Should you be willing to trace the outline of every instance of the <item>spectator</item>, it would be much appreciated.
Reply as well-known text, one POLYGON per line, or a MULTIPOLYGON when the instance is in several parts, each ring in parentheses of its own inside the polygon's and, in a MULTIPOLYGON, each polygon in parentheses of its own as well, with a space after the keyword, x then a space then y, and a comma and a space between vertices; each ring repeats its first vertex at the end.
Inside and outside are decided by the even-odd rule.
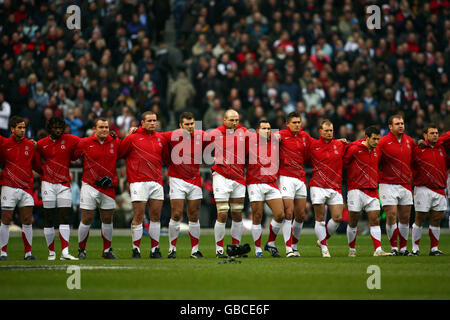
POLYGON ((187 109, 192 109, 191 106, 196 92, 193 86, 190 81, 186 77, 185 71, 179 71, 177 79, 172 85, 169 89, 169 93, 171 98, 172 104, 172 110, 177 114, 186 110, 187 109))
POLYGON ((4 136, 5 137, 9 137, 10 133, 9 126, 9 119, 11 115, 11 108, 10 104, 6 101, 5 102, 4 92, 0 91, 0 135, 4 136))

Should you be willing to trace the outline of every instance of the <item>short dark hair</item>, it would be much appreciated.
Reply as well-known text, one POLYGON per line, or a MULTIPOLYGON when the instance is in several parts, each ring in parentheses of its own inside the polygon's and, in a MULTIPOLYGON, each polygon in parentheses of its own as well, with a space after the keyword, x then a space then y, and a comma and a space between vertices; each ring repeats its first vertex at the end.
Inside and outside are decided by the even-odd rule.
POLYGON ((181 124, 183 123, 183 119, 185 119, 189 120, 194 119, 194 117, 193 113, 189 112, 183 112, 179 117, 179 123, 181 124))
POLYGON ((426 134, 428 133, 429 129, 435 129, 439 130, 438 126, 434 123, 430 123, 426 125, 423 132, 426 134))
POLYGON ((320 124, 320 129, 323 129, 323 125, 325 125, 325 124, 333 126, 333 124, 329 119, 325 119, 321 121, 320 124))
POLYGON ((94 126, 93 126, 94 128, 97 127, 98 121, 104 121, 108 122, 108 126, 109 124, 109 120, 105 117, 100 117, 94 120, 94 126))
POLYGON ((62 127, 65 131, 66 125, 66 124, 65 120, 61 117, 53 117, 49 119, 46 124, 46 130, 49 132, 51 128, 56 127, 62 127))
POLYGON ((404 120, 405 118, 404 119, 404 114, 402 113, 399 113, 395 114, 389 117, 388 122, 389 125, 392 125, 393 124, 393 120, 396 118, 404 120))
POLYGON ((286 121, 288 123, 290 122, 292 118, 296 118, 297 117, 301 119, 301 116, 299 112, 295 111, 292 111, 294 112, 290 112, 287 116, 286 121))
POLYGON ((369 139, 373 134, 378 135, 382 133, 380 133, 380 129, 379 127, 375 125, 371 125, 365 129, 365 134, 369 139))
POLYGON ((258 129, 262 123, 269 123, 270 125, 270 122, 266 119, 260 119, 258 122, 258 129))
POLYGON ((156 113, 152 111, 147 111, 143 113, 141 117, 142 120, 144 120, 147 115, 156 115, 156 117, 158 117, 156 113))
POLYGON ((23 117, 17 116, 12 116, 9 121, 9 126, 10 130, 12 128, 16 128, 16 126, 20 123, 25 122, 25 119, 23 117))

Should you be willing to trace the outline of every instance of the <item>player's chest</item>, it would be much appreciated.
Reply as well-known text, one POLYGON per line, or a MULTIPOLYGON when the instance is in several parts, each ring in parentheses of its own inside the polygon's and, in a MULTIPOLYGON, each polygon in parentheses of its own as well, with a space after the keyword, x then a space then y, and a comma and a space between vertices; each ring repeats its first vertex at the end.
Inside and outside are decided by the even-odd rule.
POLYGON ((20 162, 27 162, 28 159, 32 157, 34 150, 32 146, 24 144, 20 144, 16 145, 6 145, 4 148, 4 155, 7 160, 15 162, 15 163, 20 162))
POLYGON ((112 142, 108 142, 102 144, 96 143, 92 143, 87 146, 86 151, 88 155, 92 158, 97 159, 106 159, 115 158, 117 155, 117 146, 112 142))
POLYGON ((343 154, 343 149, 340 145, 334 144, 328 143, 330 144, 316 144, 312 145, 310 150, 313 157, 314 158, 322 161, 326 161, 333 162, 338 160, 342 160, 343 154))
POLYGON ((52 142, 45 144, 40 147, 40 151, 44 158, 54 158, 56 157, 63 158, 70 154, 71 150, 71 146, 64 140, 61 141, 57 143, 56 142, 52 142))
POLYGON ((138 137, 135 142, 135 146, 137 150, 137 152, 142 151, 144 151, 154 153, 160 153, 163 149, 163 142, 161 138, 159 137, 138 137))
POLYGON ((282 138, 282 150, 291 150, 301 152, 303 152, 306 148, 307 147, 306 138, 300 137, 288 136, 282 138))

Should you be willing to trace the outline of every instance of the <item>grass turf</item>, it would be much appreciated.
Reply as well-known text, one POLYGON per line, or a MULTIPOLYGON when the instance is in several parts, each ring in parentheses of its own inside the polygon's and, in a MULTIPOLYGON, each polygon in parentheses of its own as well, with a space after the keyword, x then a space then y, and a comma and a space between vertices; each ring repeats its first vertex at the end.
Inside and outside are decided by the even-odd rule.
MULTIPOLYGON (((177 243, 177 259, 167 259, 168 236, 161 236, 161 249, 164 259, 156 260, 148 258, 150 241, 148 237, 143 238, 141 245, 142 256, 141 260, 131 259, 131 237, 117 236, 113 237, 113 248, 119 260, 105 260, 101 258, 102 241, 100 237, 90 236, 87 246, 87 261, 47 261, 47 250, 44 237, 34 237, 33 242, 33 254, 39 259, 35 261, 23 261, 23 240, 19 237, 11 237, 8 247, 8 261, 0 261, 0 300, 13 299, 164 299, 202 300, 217 299, 269 299, 273 300, 336 299, 450 299, 450 255, 439 257, 429 257, 429 236, 424 234, 421 241, 422 257, 372 257, 373 247, 369 236, 359 235, 357 241, 358 257, 352 258, 348 257, 347 237, 343 234, 333 236, 328 242, 332 259, 321 258, 319 249, 315 246, 316 236, 309 234, 302 235, 300 247, 301 258, 285 259, 281 236, 276 240, 283 257, 278 259, 273 258, 265 251, 263 259, 254 258, 252 235, 244 234, 242 243, 252 243, 252 251, 248 258, 239 259, 241 263, 218 264, 220 260, 215 258, 214 235, 201 235, 200 248, 205 258, 200 260, 190 259, 190 241, 188 235, 181 235, 177 243), (81 290, 69 290, 65 283, 71 275, 65 268, 70 265, 81 266, 81 290), (377 265, 381 271, 381 289, 369 290, 367 286, 368 273, 367 268, 371 265, 377 265)), ((450 234, 442 234, 439 247, 444 252, 450 254, 450 234)), ((76 238, 71 237, 70 252, 76 256, 76 238)), ((383 235, 382 242, 387 251, 387 237, 383 235)), ((229 243, 231 237, 227 234, 224 243, 229 243)), ((59 249, 59 238, 54 246, 59 249)), ((268 237, 263 235, 263 243, 268 237)), ((57 250, 57 260, 61 253, 57 250)))

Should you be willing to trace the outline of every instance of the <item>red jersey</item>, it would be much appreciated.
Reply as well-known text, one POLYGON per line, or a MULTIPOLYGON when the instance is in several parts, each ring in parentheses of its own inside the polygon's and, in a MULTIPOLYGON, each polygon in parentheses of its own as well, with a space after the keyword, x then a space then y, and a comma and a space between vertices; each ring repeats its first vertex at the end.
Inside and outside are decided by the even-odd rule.
POLYGON ((245 160, 247 152, 247 129, 239 124, 235 130, 227 129, 224 124, 220 127, 215 129, 208 133, 206 139, 212 141, 210 145, 214 147, 214 155, 215 159, 214 164, 211 168, 211 170, 217 172, 224 177, 235 181, 245 186, 245 160))
POLYGON ((34 179, 32 169, 39 173, 42 173, 41 160, 39 154, 35 148, 34 143, 26 138, 16 141, 15 136, 13 135, 7 139, 4 138, 1 150, 1 157, 4 167, 0 174, 0 185, 8 186, 14 188, 20 188, 32 195, 33 193, 33 181, 34 179))
POLYGON ((425 186, 431 190, 445 196, 445 191, 447 180, 446 159, 447 155, 444 147, 442 143, 438 143, 433 147, 426 141, 427 146, 423 148, 415 147, 415 151, 413 157, 413 170, 414 186, 425 186))
POLYGON ((118 138, 114 139, 109 135, 102 143, 94 135, 81 139, 76 147, 73 159, 83 158, 83 168, 82 181, 88 184, 99 191, 115 199, 114 187, 118 185, 118 178, 116 166, 117 159, 119 159, 118 155, 121 142, 118 138), (96 181, 106 176, 110 177, 113 181, 113 187, 109 188, 101 188, 95 185, 96 181))
POLYGON ((312 171, 312 177, 310 181, 310 187, 329 188, 342 193, 342 179, 343 159, 345 148, 344 143, 338 140, 332 139, 328 144, 321 136, 318 140, 311 138, 311 142, 309 148, 309 157, 313 168, 312 171))
POLYGON ((71 182, 69 170, 70 162, 72 160, 76 146, 81 139, 75 135, 67 134, 63 134, 58 140, 54 140, 49 136, 38 141, 37 144, 37 149, 43 161, 42 167, 43 173, 41 177, 41 181, 46 181, 52 183, 59 183, 70 188, 70 182, 71 182))
POLYGON ((391 131, 387 135, 381 138, 377 147, 379 154, 380 152, 379 175, 379 182, 387 184, 397 184, 402 186, 411 191, 412 173, 411 166, 412 156, 415 144, 412 138, 403 133, 400 143, 391 131))
POLYGON ((120 152, 120 158, 126 158, 127 174, 127 178, 129 183, 137 182, 154 181, 162 185, 163 185, 162 174, 162 169, 163 161, 169 163, 168 145, 167 141, 161 133, 155 131, 150 133, 145 129, 141 127, 134 133, 129 135, 123 140, 120 152))
POLYGON ((195 185, 201 187, 200 165, 202 164, 203 154, 203 138, 206 133, 202 130, 194 130, 194 134, 190 134, 186 131, 182 129, 176 129, 178 130, 161 133, 168 142, 170 159, 170 163, 168 169, 168 176, 178 178, 195 185))
POLYGON ((450 149, 450 131, 447 131, 447 132, 440 136, 438 140, 438 144, 442 144, 446 149, 450 149))
POLYGON ((311 138, 308 133, 307 133, 301 129, 296 135, 288 128, 278 132, 280 135, 280 155, 279 153, 280 161, 279 175, 297 178, 306 184, 306 176, 304 168, 304 163, 307 151, 311 142, 311 138))
POLYGON ((276 182, 278 178, 278 154, 279 150, 278 145, 278 141, 267 140, 256 133, 248 132, 249 138, 249 146, 247 166, 246 181, 247 185, 254 184, 264 183, 278 189, 276 182))
POLYGON ((345 152, 344 161, 344 167, 348 167, 347 176, 348 191, 355 189, 358 189, 365 193, 371 197, 378 198, 378 194, 377 190, 378 186, 378 175, 379 153, 376 149, 369 150, 369 148, 364 144, 365 138, 348 145, 345 152))

